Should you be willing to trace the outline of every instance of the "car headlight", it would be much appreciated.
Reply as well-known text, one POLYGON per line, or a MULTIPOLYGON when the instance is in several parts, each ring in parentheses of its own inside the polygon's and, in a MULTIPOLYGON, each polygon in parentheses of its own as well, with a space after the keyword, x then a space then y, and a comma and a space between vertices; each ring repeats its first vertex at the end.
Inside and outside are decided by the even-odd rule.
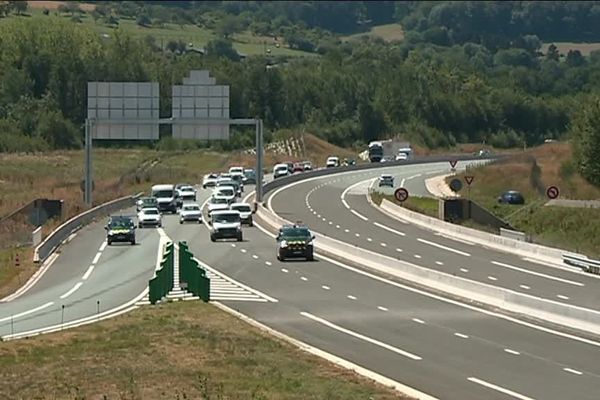
POLYGON ((281 246, 282 248, 286 248, 288 245, 287 241, 286 240, 282 240, 281 242, 281 246))
POLYGON ((115 232, 113 230, 109 230, 108 233, 109 237, 110 236, 114 235, 115 232))
POLYGON ((314 243, 312 242, 314 241, 310 240, 306 242, 307 247, 308 245, 312 245, 314 243))
POLYGON ((239 231, 242 229, 240 225, 239 225, 235 228, 239 231))

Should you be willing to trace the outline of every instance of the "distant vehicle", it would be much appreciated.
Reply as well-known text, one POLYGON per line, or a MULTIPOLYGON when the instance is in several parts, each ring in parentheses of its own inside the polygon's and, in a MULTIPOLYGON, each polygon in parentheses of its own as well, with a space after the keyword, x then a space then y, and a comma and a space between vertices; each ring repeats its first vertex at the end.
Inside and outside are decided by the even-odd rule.
POLYGON ((136 242, 136 238, 135 231, 136 227, 132 218, 127 216, 111 216, 108 221, 105 229, 107 232, 107 244, 110 245, 115 242, 128 242, 135 246, 136 242))
POLYGON ((308 261, 312 261, 314 259, 313 242, 314 237, 306 226, 295 224, 293 225, 284 225, 280 228, 276 238, 277 244, 277 259, 284 262, 286 258, 298 257, 304 258, 308 261))
POLYGON ((239 189, 240 195, 244 190, 244 184, 243 182, 244 178, 244 174, 239 172, 235 172, 231 174, 231 179, 236 182, 238 187, 235 188, 238 189, 239 189))
POLYGON ((512 190, 502 193, 502 195, 498 197, 498 203, 504 203, 508 204, 517 205, 524 204, 525 200, 523 196, 520 192, 512 190))
POLYGON ((344 158, 343 163, 342 161, 342 166, 351 166, 356 164, 355 160, 351 159, 344 158))
POLYGON ((196 201, 196 190, 193 186, 189 185, 182 185, 184 186, 180 186, 177 190, 178 197, 183 201, 196 201))
POLYGON ((151 196, 157 198, 158 207, 160 211, 169 211, 176 214, 179 203, 178 196, 174 186, 171 184, 160 184, 152 186, 151 192, 151 196))
POLYGON ((229 174, 244 174, 244 167, 236 166, 229 168, 229 174))
POLYGON ((156 198, 154 197, 140 197, 136 202, 136 210, 139 211, 144 208, 150 208, 154 207, 158 208, 158 203, 156 198))
POLYGON ((326 162, 326 166, 327 168, 338 167, 340 166, 340 162, 339 158, 335 156, 330 156, 332 157, 327 158, 326 162))
POLYGON ((162 218, 158 208, 144 208, 137 214, 138 220, 138 227, 142 228, 142 227, 150 225, 160 227, 162 226, 162 218))
POLYGON ((386 186, 393 187, 394 185, 394 178, 392 175, 388 174, 383 174, 379 177, 378 181, 378 185, 379 187, 386 186))
POLYGON ((293 171, 291 172, 295 173, 300 172, 304 172, 304 165, 300 163, 295 163, 293 166, 293 171))
POLYGON ((313 169, 312 163, 309 161, 303 161, 302 164, 304 168, 304 171, 309 171, 313 169))
POLYGON ((213 196, 209 199, 208 204, 208 211, 207 211, 209 216, 211 215, 213 211, 224 210, 228 209, 230 204, 230 202, 228 198, 221 196, 213 196))
POLYGON ((231 178, 223 178, 218 181, 216 186, 215 189, 217 189, 221 187, 231 187, 235 188, 236 196, 241 196, 242 192, 242 188, 240 184, 235 180, 231 178))
POLYGON ((218 211, 214 211, 211 215, 211 223, 210 238, 213 242, 219 239, 232 238, 242 242, 243 236, 241 226, 240 214, 238 211, 230 210, 220 210, 218 211))
POLYGON ((224 197, 228 199, 229 203, 233 203, 234 200, 237 196, 237 192, 234 186, 219 186, 214 189, 213 196, 215 196, 224 197))
POLYGON ((287 161, 289 162, 284 162, 284 164, 286 164, 288 168, 290 174, 293 174, 294 164, 294 163, 287 161))
POLYGON ((393 156, 383 156, 385 157, 381 158, 380 162, 390 162, 395 160, 395 157, 393 156))
POLYGON ((274 179, 290 175, 290 172, 287 164, 276 164, 274 167, 273 171, 273 175, 274 179))
POLYGON ((394 161, 396 155, 402 152, 407 154, 409 160, 412 155, 412 148, 410 143, 397 140, 398 139, 387 139, 389 140, 373 141, 368 144, 368 153, 370 162, 381 162, 384 157, 387 157, 394 161))
POLYGON ((485 149, 482 149, 475 153, 476 156, 481 157, 486 157, 491 155, 491 152, 489 150, 485 149))
POLYGON ((247 203, 235 203, 231 204, 230 209, 233 210, 238 211, 240 214, 241 223, 244 224, 244 223, 250 226, 253 226, 253 222, 252 211, 251 206, 247 203))
POLYGON ((189 221, 201 223, 202 221, 202 213, 201 209, 199 205, 195 203, 187 203, 182 206, 180 213, 180 221, 179 219, 180 224, 189 221))
POLYGON ((408 154, 404 153, 400 152, 402 153, 398 153, 395 158, 396 161, 407 160, 408 160, 408 154))
POLYGON ((245 169, 244 172, 244 184, 256 184, 256 172, 253 170, 255 169, 245 169))
POLYGON ((218 175, 216 174, 208 174, 204 176, 202 186, 205 189, 209 187, 212 187, 216 186, 218 178, 218 175))

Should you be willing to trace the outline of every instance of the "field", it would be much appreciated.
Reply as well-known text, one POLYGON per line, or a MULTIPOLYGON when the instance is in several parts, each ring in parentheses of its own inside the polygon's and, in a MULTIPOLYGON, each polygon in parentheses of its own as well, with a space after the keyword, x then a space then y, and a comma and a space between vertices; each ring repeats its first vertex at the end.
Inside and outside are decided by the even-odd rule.
POLYGON ((404 207, 412 211, 418 212, 436 218, 438 217, 439 201, 433 198, 413 196, 408 198, 405 202, 401 203, 395 199, 394 195, 385 195, 379 192, 375 191, 371 193, 371 198, 375 204, 380 205, 383 200, 384 199, 404 207))
MULTIPOLYGON (((544 145, 526 152, 509 160, 491 165, 470 170, 469 174, 474 176, 471 192, 471 198, 511 224, 517 229, 531 234, 536 242, 586 254, 596 257, 600 256, 600 209, 581 209, 543 206, 548 200, 545 193, 546 187, 557 186, 560 191, 560 198, 585 200, 600 199, 600 189, 589 184, 578 174, 571 162, 571 150, 568 144, 558 143, 544 145), (497 197, 506 190, 519 190, 527 200, 524 206, 504 205, 497 204, 497 197)), ((467 195, 463 188, 462 196, 467 195)))
MULTIPOLYGON (((583 56, 589 56, 591 52, 596 50, 600 50, 600 43, 583 43, 561 42, 555 42, 554 44, 557 48, 560 54, 567 55, 570 50, 579 50, 583 56)), ((543 43, 541 50, 544 54, 547 53, 548 47, 553 43, 543 43)))
MULTIPOLYGON (((160 27, 142 27, 137 25, 134 19, 119 18, 119 29, 137 38, 151 35, 155 39, 158 46, 165 48, 168 42, 172 40, 176 41, 181 40, 186 44, 190 44, 195 48, 202 48, 212 39, 216 37, 212 30, 194 25, 181 25, 166 23, 160 27)), ((253 55, 266 54, 268 49, 273 56, 316 56, 316 54, 290 49, 284 45, 276 46, 276 42, 271 38, 255 36, 248 31, 232 35, 233 46, 240 54, 253 55)), ((29 1, 28 16, 20 16, 12 15, 7 18, 0 19, 0 23, 15 18, 43 18, 72 19, 69 14, 60 15, 56 9, 65 2, 53 1, 29 1), (44 16, 42 12, 44 8, 51 10, 50 15, 44 16)), ((97 32, 108 41, 114 33, 116 28, 105 25, 101 21, 95 22, 89 13, 96 6, 83 3, 79 7, 86 12, 81 15, 81 24, 97 32)))
POLYGON ((330 363, 309 355, 282 341, 269 336, 211 305, 197 302, 177 302, 154 307, 149 306, 119 317, 83 327, 41 336, 28 340, 5 342, 0 348, 0 398, 8 400, 17 399, 140 399, 148 400, 169 399, 344 399, 353 400, 364 399, 383 400, 404 398, 395 392, 330 363))
POLYGON ((388 24, 384 25, 380 25, 372 27, 369 32, 360 33, 344 37, 343 40, 354 40, 364 36, 368 36, 379 37, 388 42, 395 41, 402 41, 404 38, 404 31, 401 25, 397 24, 388 24))

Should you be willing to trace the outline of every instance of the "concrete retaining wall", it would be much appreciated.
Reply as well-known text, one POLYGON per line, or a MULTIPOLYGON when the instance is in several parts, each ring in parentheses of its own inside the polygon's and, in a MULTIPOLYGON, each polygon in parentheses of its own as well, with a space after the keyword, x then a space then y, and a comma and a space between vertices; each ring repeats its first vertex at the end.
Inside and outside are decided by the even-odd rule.
POLYGON ((111 213, 134 205, 136 200, 142 193, 132 196, 127 196, 102 204, 80 214, 70 219, 58 227, 37 246, 34 251, 33 261, 37 263, 44 262, 56 249, 63 242, 75 231, 94 220, 95 218, 105 216, 111 213))
POLYGON ((563 250, 525 242, 492 234, 450 223, 418 213, 408 210, 384 199, 381 204, 380 209, 385 213, 391 217, 413 223, 430 230, 438 232, 502 251, 520 255, 520 256, 533 258, 556 264, 562 264, 562 258, 563 250))
MULTIPOLYGON (((584 330, 596 334, 600 334, 600 312, 527 295, 502 288, 470 280, 419 266, 354 246, 314 232, 315 236, 315 247, 318 253, 352 264, 359 265, 440 291, 513 312, 523 314, 568 327, 584 330)), ((270 230, 275 231, 283 224, 290 223, 259 204, 256 215, 270 230)))

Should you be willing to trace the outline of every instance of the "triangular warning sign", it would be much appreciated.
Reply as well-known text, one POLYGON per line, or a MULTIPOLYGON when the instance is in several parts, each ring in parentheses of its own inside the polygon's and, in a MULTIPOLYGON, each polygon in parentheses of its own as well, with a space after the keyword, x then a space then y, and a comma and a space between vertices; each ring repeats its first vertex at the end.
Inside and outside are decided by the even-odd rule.
POLYGON ((450 160, 449 162, 451 166, 451 168, 454 168, 457 164, 457 160, 450 160))
POLYGON ((470 186, 474 179, 474 176, 465 176, 464 178, 467 184, 470 186))

